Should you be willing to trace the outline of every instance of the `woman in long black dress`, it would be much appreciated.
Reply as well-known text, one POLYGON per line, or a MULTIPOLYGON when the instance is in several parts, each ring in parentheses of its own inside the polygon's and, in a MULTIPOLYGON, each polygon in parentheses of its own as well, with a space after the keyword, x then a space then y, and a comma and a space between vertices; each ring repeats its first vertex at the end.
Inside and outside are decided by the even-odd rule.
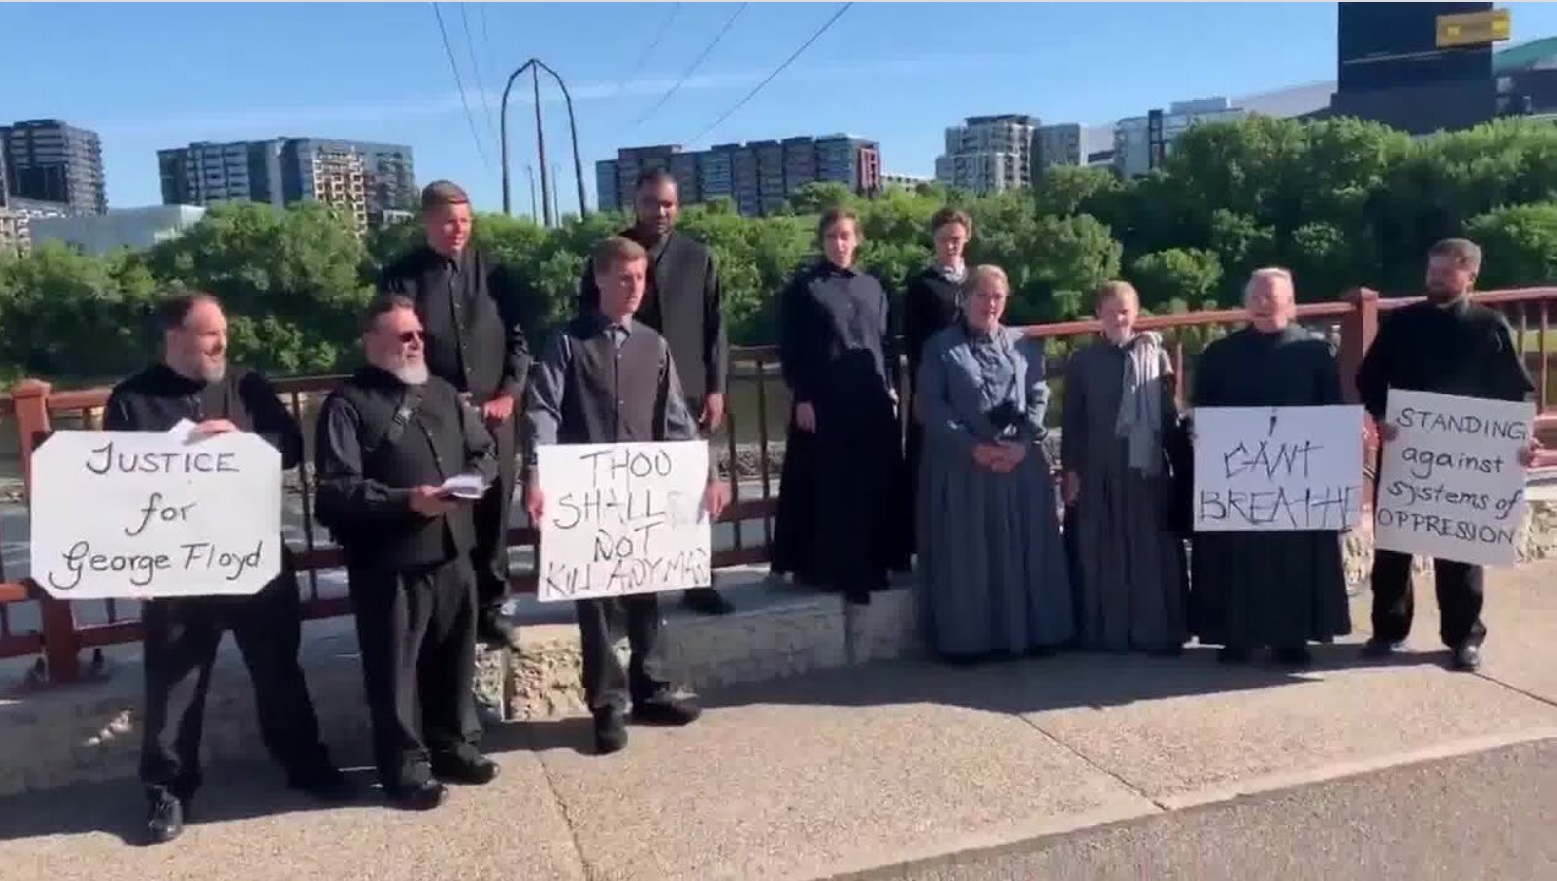
POLYGON ((798 581, 845 593, 853 603, 869 603, 870 591, 887 588, 887 574, 901 552, 901 512, 894 502, 902 487, 902 445, 889 366, 896 363, 889 298, 878 280, 854 267, 854 256, 860 240, 857 214, 844 208, 823 213, 817 234, 825 257, 799 273, 781 297, 779 345, 782 373, 791 393, 792 407, 775 527, 774 572, 792 572, 798 581))
MULTIPOLYGON (((958 321, 968 279, 964 252, 971 238, 973 227, 971 217, 961 209, 946 207, 935 212, 930 222, 934 252, 932 264, 909 279, 905 290, 903 307, 904 321, 903 335, 908 365, 909 394, 905 396, 911 413, 918 412, 915 398, 916 384, 926 342, 938 332, 958 321)), ((923 429, 916 418, 908 420, 905 478, 908 486, 907 499, 917 499, 918 470, 924 440, 923 429)), ((907 531, 912 554, 915 529, 907 531)))

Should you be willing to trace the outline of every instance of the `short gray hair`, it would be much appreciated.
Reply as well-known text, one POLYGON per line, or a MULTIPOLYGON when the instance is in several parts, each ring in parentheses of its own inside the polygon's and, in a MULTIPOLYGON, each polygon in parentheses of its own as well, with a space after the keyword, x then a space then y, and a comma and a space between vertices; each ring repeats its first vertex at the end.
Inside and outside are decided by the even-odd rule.
POLYGON ((1243 299, 1246 304, 1258 281, 1266 279, 1284 280, 1293 291, 1295 300, 1295 283, 1291 271, 1285 267, 1275 266, 1270 266, 1257 269, 1249 276, 1243 291, 1243 299))

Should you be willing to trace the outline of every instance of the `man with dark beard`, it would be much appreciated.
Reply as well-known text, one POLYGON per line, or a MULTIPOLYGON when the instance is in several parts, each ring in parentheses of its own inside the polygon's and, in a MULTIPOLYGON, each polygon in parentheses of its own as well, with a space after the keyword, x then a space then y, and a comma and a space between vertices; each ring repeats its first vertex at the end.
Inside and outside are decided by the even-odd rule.
MULTIPOLYGON (((146 704, 140 774, 149 802, 146 836, 153 843, 169 842, 182 832, 192 797, 201 784, 200 733, 212 667, 224 632, 232 630, 254 686, 260 732, 268 751, 285 770, 289 786, 328 801, 345 800, 352 792, 320 741, 316 716, 298 659, 301 636, 301 606, 293 558, 283 542, 281 574, 252 596, 196 596, 147 600, 143 609, 146 704)), ((105 405, 104 430, 168 432, 185 420, 195 423, 193 436, 206 437, 236 431, 257 432, 280 451, 283 471, 297 467, 304 453, 300 428, 263 375, 255 371, 228 368, 226 357, 227 322, 219 301, 206 293, 181 293, 162 302, 155 315, 164 340, 162 361, 117 384, 105 405)))
MULTIPOLYGON (((1467 239, 1444 239, 1429 249, 1426 277, 1427 299, 1386 313, 1358 371, 1355 382, 1365 408, 1378 425, 1380 439, 1386 444, 1398 437, 1398 427, 1385 423, 1389 390, 1420 391, 1515 402, 1527 400, 1535 390, 1508 323, 1497 311, 1474 302, 1471 295, 1481 264, 1481 248, 1467 239)), ((1479 669, 1486 628, 1482 621, 1483 571, 1480 566, 1449 560, 1434 560, 1434 580, 1440 612, 1440 638, 1452 654, 1450 667, 1467 672, 1479 669)), ((1373 635, 1363 647, 1366 657, 1385 657, 1399 650, 1410 632, 1414 609, 1411 581, 1411 555, 1389 550, 1376 550, 1371 575, 1373 635)), ((1529 467, 1535 450, 1533 445, 1522 451, 1521 463, 1529 467)))
POLYGON ((378 292, 409 297, 425 330, 426 362, 431 374, 449 383, 478 409, 494 441, 499 478, 474 508, 475 542, 470 550, 477 583, 479 640, 496 645, 512 645, 515 628, 501 614, 509 588, 508 528, 516 479, 517 407, 522 398, 531 359, 519 316, 518 292, 507 270, 470 245, 473 212, 467 194, 453 182, 437 180, 422 191, 421 206, 425 243, 383 270, 378 292))
MULTIPOLYGON (((646 293, 634 319, 665 337, 685 388, 687 408, 706 435, 718 429, 725 419, 728 366, 728 342, 723 313, 723 293, 715 257, 708 247, 674 229, 680 212, 677 180, 665 169, 650 169, 639 178, 635 192, 635 226, 618 234, 639 244, 648 252, 649 267, 646 293)), ((712 587, 685 591, 681 603, 691 611, 711 615, 729 614, 735 608, 712 587)), ((588 318, 600 308, 600 291, 592 268, 586 264, 580 284, 579 318, 588 318)))
POLYGON ((362 341, 369 365, 354 372, 320 409, 316 438, 317 515, 345 552, 379 775, 390 801, 410 810, 429 810, 441 804, 447 792, 439 780, 480 786, 495 778, 499 767, 476 750, 480 729, 472 692, 475 663, 475 580, 469 554, 476 541, 470 500, 480 498, 498 474, 491 437, 478 414, 447 381, 430 376, 423 354, 423 328, 409 297, 376 297, 365 314, 362 341), (465 476, 471 485, 462 493, 448 486, 449 479, 465 476))

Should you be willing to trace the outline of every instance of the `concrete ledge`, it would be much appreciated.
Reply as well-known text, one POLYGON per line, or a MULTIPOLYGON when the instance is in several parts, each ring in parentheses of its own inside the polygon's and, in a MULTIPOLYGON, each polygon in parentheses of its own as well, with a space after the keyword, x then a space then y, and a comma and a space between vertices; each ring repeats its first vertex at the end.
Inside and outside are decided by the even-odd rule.
MULTIPOLYGON (((808 672, 923 656, 914 592, 904 582, 898 589, 875 594, 869 607, 851 606, 835 595, 808 593, 765 578, 761 570, 747 570, 722 579, 720 588, 739 608, 735 615, 713 618, 690 615, 674 607, 675 596, 664 597, 667 661, 678 682, 694 690, 775 680, 808 672)), ((122 647, 111 652, 101 681, 0 699, 0 795, 134 776, 138 759, 142 688, 138 647, 122 647)), ((478 656, 478 689, 511 720, 539 720, 584 714, 579 684, 579 643, 570 608, 523 601, 516 613, 522 628, 518 651, 482 651, 478 656)), ((353 628, 348 618, 308 623, 302 659, 326 741, 342 763, 367 763, 369 732, 353 628)), ((264 758, 246 673, 229 639, 218 660, 206 713, 204 752, 213 765, 264 758)), ((1532 492, 1530 514, 1521 536, 1521 562, 1557 557, 1557 498, 1532 492)), ((1345 567, 1352 584, 1365 584, 1372 554, 1371 529, 1363 528, 1345 536, 1345 567)))
MULTIPOLYGON (((909 640, 911 593, 905 589, 879 594, 868 618, 850 621, 840 597, 799 591, 784 584, 763 582, 719 586, 738 607, 736 614, 713 618, 694 616, 675 608, 673 595, 664 599, 666 660, 678 683, 696 690, 775 679, 900 655, 909 640), (855 641, 874 646, 860 653, 849 648, 855 641)), ((0 795, 135 776, 139 753, 142 686, 139 651, 115 651, 99 680, 57 690, 24 693, 0 701, 0 795)), ((478 652, 478 690, 512 720, 534 720, 584 714, 579 678, 579 640, 570 609, 527 602, 517 611, 522 637, 518 650, 478 652)), ((323 734, 339 762, 367 764, 370 744, 355 637, 348 618, 308 623, 302 657, 323 734)), ((251 687, 235 648, 227 639, 219 657, 206 710, 203 749, 209 767, 265 758, 256 722, 251 687)))

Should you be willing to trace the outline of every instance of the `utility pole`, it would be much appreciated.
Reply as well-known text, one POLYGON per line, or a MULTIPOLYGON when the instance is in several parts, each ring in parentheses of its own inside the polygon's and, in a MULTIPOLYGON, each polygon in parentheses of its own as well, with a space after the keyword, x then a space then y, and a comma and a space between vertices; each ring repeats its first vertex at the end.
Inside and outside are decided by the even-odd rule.
POLYGON ((538 221, 539 217, 539 213, 537 201, 536 181, 533 165, 528 164, 525 166, 529 179, 531 210, 531 217, 538 221))
MULTIPOLYGON (((547 215, 553 213, 546 160, 539 91, 538 70, 544 70, 557 84, 563 95, 568 115, 580 216, 588 217, 582 164, 577 135, 576 117, 570 93, 565 83, 555 71, 539 59, 530 58, 510 75, 502 95, 500 113, 500 127, 503 203, 504 213, 511 216, 511 180, 509 162, 509 142, 507 118, 509 98, 514 84, 521 75, 528 71, 533 75, 532 87, 536 108, 538 152, 541 176, 541 206, 547 215)), ((545 225, 550 226, 550 216, 545 225)))

